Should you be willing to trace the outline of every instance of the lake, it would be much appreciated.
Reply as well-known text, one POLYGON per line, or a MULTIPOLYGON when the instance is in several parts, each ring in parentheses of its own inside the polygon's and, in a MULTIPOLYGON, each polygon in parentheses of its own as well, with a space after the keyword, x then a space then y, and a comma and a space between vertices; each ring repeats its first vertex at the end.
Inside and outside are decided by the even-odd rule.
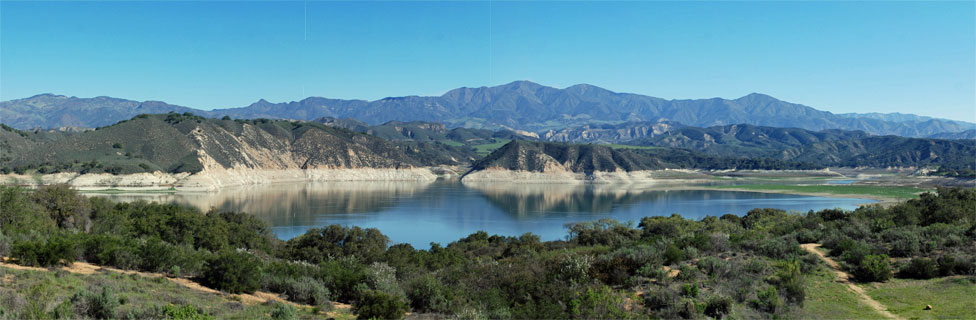
POLYGON ((754 208, 774 208, 804 212, 829 208, 855 209, 859 204, 876 202, 872 200, 714 190, 686 190, 688 186, 647 185, 639 186, 556 184, 523 184, 495 183, 468 185, 455 182, 422 183, 402 182, 313 182, 305 183, 240 187, 213 193, 149 194, 117 194, 101 195, 116 201, 142 200, 188 204, 203 209, 213 208, 251 213, 270 223, 275 234, 282 239, 289 239, 304 233, 308 229, 333 224, 377 228, 395 243, 408 243, 418 248, 428 248, 431 242, 446 244, 480 230, 499 235, 520 235, 529 231, 545 240, 565 239, 566 233, 565 224, 608 217, 621 221, 633 221, 636 225, 642 217, 677 214, 694 219, 731 213, 741 215, 754 208))

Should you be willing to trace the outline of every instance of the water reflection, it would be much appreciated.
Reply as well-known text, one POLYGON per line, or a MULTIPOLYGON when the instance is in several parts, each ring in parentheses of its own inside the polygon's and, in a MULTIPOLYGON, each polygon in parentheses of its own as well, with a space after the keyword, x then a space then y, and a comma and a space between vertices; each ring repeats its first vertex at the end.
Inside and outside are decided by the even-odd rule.
POLYGON ((837 207, 849 209, 871 200, 709 190, 677 190, 688 186, 653 185, 508 184, 500 183, 463 185, 455 182, 422 183, 410 182, 319 182, 243 187, 224 190, 214 193, 103 195, 117 201, 144 200, 188 204, 205 210, 211 208, 251 213, 269 222, 278 237, 288 239, 301 234, 310 228, 333 224, 352 225, 378 228, 395 242, 405 242, 424 249, 431 242, 447 243, 480 230, 495 234, 515 235, 531 231, 546 240, 563 239, 566 233, 563 226, 567 223, 610 217, 623 221, 636 221, 645 216, 679 214, 691 218, 730 213, 741 215, 753 208, 764 207, 803 211, 837 207))

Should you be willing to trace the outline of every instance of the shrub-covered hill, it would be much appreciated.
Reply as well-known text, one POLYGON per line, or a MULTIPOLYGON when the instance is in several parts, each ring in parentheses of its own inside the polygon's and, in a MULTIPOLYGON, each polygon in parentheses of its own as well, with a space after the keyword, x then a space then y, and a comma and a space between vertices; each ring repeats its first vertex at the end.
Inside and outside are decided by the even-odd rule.
MULTIPOLYGON (((606 219, 569 225, 567 240, 542 242, 536 235, 501 236, 478 232, 446 245, 433 244, 429 249, 418 249, 406 244, 392 244, 379 230, 335 225, 312 229, 286 242, 273 237, 267 224, 246 213, 207 211, 178 205, 142 202, 114 203, 99 197, 87 198, 64 186, 46 186, 33 190, 0 185, 0 254, 19 264, 45 267, 81 261, 124 269, 166 273, 175 277, 190 277, 213 289, 234 293, 262 291, 281 295, 291 301, 314 306, 327 306, 331 300, 352 304, 358 318, 400 319, 408 311, 437 318, 536 319, 725 318, 831 318, 829 314, 817 316, 818 310, 804 310, 811 296, 824 296, 809 278, 827 268, 817 256, 803 250, 799 243, 820 243, 860 282, 887 282, 893 277, 920 279, 949 276, 976 280, 976 224, 976 189, 943 189, 891 207, 870 206, 851 211, 831 209, 797 215, 774 209, 754 209, 742 216, 731 214, 694 220, 677 215, 644 217, 637 226, 606 219)), ((0 308, 12 318, 64 318, 93 317, 84 300, 65 300, 64 307, 28 308, 21 302, 30 290, 1 291, 0 308)), ((963 318, 969 314, 944 313, 951 308, 938 308, 928 313, 935 318, 963 318)), ((162 306, 150 304, 124 307, 135 314, 147 314, 162 306)), ((99 318, 125 318, 120 309, 107 309, 99 318)), ((145 292, 137 290, 113 292, 120 299, 145 292)), ((214 313, 218 306, 193 305, 195 309, 214 313)), ((972 302, 958 297, 947 297, 946 301, 972 302)), ((855 295, 843 289, 838 295, 855 295)))
POLYGON ((264 119, 252 120, 208 119, 190 114, 172 114, 140 115, 132 119, 90 131, 78 133, 51 131, 25 132, 6 127, 0 133, 0 155, 3 159, 4 171, 50 173, 62 171, 123 173, 160 171, 167 172, 197 172, 207 168, 303 169, 326 168, 396 168, 451 163, 452 157, 442 157, 443 153, 465 153, 450 146, 440 146, 436 149, 421 146, 397 145, 373 136, 314 123, 264 119))
POLYGON ((821 169, 822 167, 805 163, 784 161, 767 158, 756 158, 750 159, 714 156, 690 150, 668 148, 652 149, 617 149, 602 145, 535 142, 514 140, 475 163, 471 171, 485 170, 491 168, 524 171, 541 172, 559 168, 578 173, 626 171, 655 170, 668 168, 707 169, 821 169))
POLYGON ((938 166, 952 168, 973 168, 976 164, 976 140, 950 140, 923 138, 908 138, 896 136, 872 136, 862 131, 827 130, 815 131, 793 128, 778 128, 740 124, 705 128, 685 127, 670 131, 669 133, 634 141, 634 145, 680 148, 690 149, 721 156, 748 157, 768 157, 786 161, 806 162, 824 166, 869 167, 907 167, 938 166))

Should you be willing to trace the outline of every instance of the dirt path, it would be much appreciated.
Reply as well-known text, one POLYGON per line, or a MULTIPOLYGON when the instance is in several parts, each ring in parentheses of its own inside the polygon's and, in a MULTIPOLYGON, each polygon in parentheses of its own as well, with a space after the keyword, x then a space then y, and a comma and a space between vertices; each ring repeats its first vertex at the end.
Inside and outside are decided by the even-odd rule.
POLYGON ((849 290, 857 294, 863 303, 887 318, 901 320, 902 318, 894 314, 890 313, 884 305, 871 298, 862 288, 851 281, 851 275, 841 269, 837 262, 827 256, 817 248, 821 246, 821 244, 812 243, 810 244, 801 244, 800 246, 807 251, 815 254, 828 264, 835 272, 836 276, 836 281, 846 284, 848 286, 849 290))

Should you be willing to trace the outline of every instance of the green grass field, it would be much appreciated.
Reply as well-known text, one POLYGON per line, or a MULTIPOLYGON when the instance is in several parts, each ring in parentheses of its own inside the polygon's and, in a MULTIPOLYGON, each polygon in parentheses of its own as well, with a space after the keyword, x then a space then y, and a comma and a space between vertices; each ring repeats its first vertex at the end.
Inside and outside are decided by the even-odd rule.
POLYGON ((923 280, 893 279, 884 283, 876 283, 864 287, 869 296, 888 307, 889 311, 906 319, 976 319, 976 277, 969 277, 957 276, 952 277, 923 280), (932 310, 923 310, 926 305, 934 306, 932 310))
POLYGON ((455 147, 461 147, 465 145, 466 144, 457 141, 449 140, 440 140, 439 142, 443 144, 455 147))
POLYGON ((476 145, 474 146, 475 150, 478 154, 483 156, 489 154, 495 150, 512 141, 509 139, 494 139, 495 142, 486 144, 476 145))
POLYGON ((856 294, 850 292, 845 284, 836 282, 834 273, 825 267, 820 267, 814 272, 807 275, 806 296, 800 318, 805 319, 874 319, 881 318, 880 314, 861 304, 856 294))
POLYGON ((773 185, 758 184, 754 185, 741 185, 719 186, 712 187, 718 189, 734 189, 764 191, 776 191, 800 193, 817 193, 843 195, 865 195, 889 198, 904 199, 918 198, 920 193, 931 190, 912 187, 898 187, 876 186, 850 185, 773 185))

